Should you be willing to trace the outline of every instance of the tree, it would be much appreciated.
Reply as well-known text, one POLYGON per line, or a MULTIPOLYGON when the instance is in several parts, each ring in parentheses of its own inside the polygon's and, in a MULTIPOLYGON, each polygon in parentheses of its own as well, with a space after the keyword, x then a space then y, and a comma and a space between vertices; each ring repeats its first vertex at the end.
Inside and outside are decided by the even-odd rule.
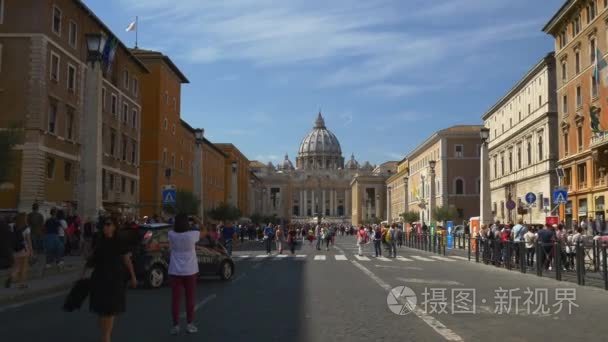
POLYGON ((420 218, 419 212, 411 211, 406 211, 400 214, 400 215, 405 223, 412 223, 417 222, 421 219, 420 218))
POLYGON ((168 213, 173 215, 178 214, 195 215, 199 215, 200 201, 192 192, 185 190, 177 190, 176 193, 176 201, 175 205, 167 205, 163 207, 163 210, 168 213))
POLYGON ((208 217, 216 221, 233 221, 238 220, 241 216, 241 211, 236 207, 232 205, 225 203, 220 203, 217 207, 212 209, 207 212, 208 217))
POLYGON ((9 127, 5 129, 0 129, 0 159, 3 165, 0 169, 0 184, 10 180, 14 165, 16 156, 13 150, 14 147, 22 142, 23 138, 23 130, 21 129, 22 125, 15 123, 9 125, 9 127))
POLYGON ((445 222, 453 220, 457 215, 457 213, 453 206, 442 206, 440 207, 436 207, 433 212, 434 217, 435 221, 445 223, 445 222))

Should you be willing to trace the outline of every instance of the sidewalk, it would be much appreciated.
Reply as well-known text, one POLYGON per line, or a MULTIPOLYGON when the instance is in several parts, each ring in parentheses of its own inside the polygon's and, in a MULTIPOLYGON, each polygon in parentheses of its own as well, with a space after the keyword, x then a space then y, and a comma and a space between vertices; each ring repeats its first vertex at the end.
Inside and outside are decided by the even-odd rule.
POLYGON ((68 289, 79 276, 84 264, 83 258, 79 256, 69 256, 64 258, 64 267, 60 270, 56 267, 46 269, 42 258, 35 264, 30 267, 28 285, 28 289, 17 289, 14 285, 8 289, 4 288, 4 283, 10 272, 8 269, 0 270, 0 305, 13 303, 38 297, 68 289))

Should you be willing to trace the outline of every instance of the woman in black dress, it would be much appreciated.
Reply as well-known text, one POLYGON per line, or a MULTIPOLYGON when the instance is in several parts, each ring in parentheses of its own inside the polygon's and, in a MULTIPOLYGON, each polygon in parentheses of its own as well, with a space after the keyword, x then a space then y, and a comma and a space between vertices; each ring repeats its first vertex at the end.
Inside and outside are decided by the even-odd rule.
POLYGON ((130 284, 134 288, 138 286, 130 256, 128 252, 127 244, 118 237, 116 226, 113 220, 107 218, 104 223, 103 232, 96 238, 93 254, 87 262, 87 267, 92 268, 90 296, 90 311, 99 315, 99 323, 101 331, 101 342, 110 342, 114 319, 115 315, 125 312, 126 304, 126 277, 130 276, 130 284))

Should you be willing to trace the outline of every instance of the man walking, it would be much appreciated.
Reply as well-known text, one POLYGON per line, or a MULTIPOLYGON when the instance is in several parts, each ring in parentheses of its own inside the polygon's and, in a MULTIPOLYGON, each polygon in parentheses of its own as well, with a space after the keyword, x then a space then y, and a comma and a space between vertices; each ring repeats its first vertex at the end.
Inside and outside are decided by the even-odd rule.
POLYGON ((320 225, 317 225, 315 229, 316 243, 316 249, 319 250, 320 250, 321 242, 322 238, 321 237, 322 233, 322 229, 321 229, 320 225))
POLYGON ((225 245, 228 255, 230 256, 232 255, 233 243, 233 239, 235 238, 236 234, 236 230, 235 225, 230 225, 228 226, 224 226, 221 232, 225 245))
POLYGON ((275 233, 274 235, 274 230, 271 223, 270 223, 264 228, 263 232, 263 236, 264 242, 266 249, 267 254, 270 255, 271 253, 272 246, 272 242, 274 239, 275 233))
POLYGON ((521 244, 524 240, 524 236, 527 232, 527 228, 523 224, 523 219, 519 218, 518 222, 513 228, 511 234, 512 241, 514 242, 513 247, 513 252, 515 255, 515 264, 519 264, 520 257, 520 253, 524 253, 520 249, 521 244))
POLYGON ((43 233, 44 219, 43 215, 39 211, 39 206, 37 202, 32 205, 32 212, 28 214, 27 219, 27 223, 31 230, 32 241, 33 247, 34 252, 39 253, 43 252, 43 233))
POLYGON ((396 258, 397 254, 396 243, 396 225, 393 223, 394 224, 390 225, 388 230, 386 233, 386 237, 389 253, 389 257, 391 257, 396 258))

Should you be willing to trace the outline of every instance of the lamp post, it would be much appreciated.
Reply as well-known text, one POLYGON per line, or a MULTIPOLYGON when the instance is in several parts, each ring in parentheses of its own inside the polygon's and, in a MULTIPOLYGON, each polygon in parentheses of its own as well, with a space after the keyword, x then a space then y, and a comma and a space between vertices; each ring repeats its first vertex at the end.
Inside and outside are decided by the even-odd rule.
POLYGON ((387 221, 389 225, 390 225, 392 221, 391 209, 391 202, 392 188, 393 187, 389 186, 387 188, 387 199, 386 203, 387 207, 386 212, 387 210, 387 221))
POLYGON ((435 171, 436 161, 434 160, 430 160, 429 163, 429 180, 430 184, 429 205, 429 224, 433 225, 434 223, 434 211, 436 204, 436 196, 435 191, 436 193, 435 184, 435 171))
POLYGON ((204 130, 200 128, 194 130, 196 148, 195 149, 193 173, 194 173, 194 194, 198 197, 199 203, 199 216, 204 224, 204 219, 203 188, 203 164, 203 152, 204 130))
POLYGON ((409 207, 409 183, 408 185, 409 177, 407 176, 405 176, 401 179, 403 179, 404 187, 404 205, 403 212, 407 212, 409 207))
POLYGON ((266 214, 265 211, 265 202, 264 204, 266 197, 266 193, 267 189, 264 187, 262 190, 261 210, 264 216, 266 214))
POLYGON ((375 211, 375 216, 377 219, 381 219, 380 196, 379 194, 376 194, 375 211))
POLYGON ((480 225, 491 223, 491 199, 489 177, 489 172, 488 141, 490 130, 484 126, 480 131, 481 144, 480 159, 480 181, 481 185, 480 194, 480 225))
POLYGON ((78 193, 80 214, 85 218, 95 219, 99 211, 103 209, 102 168, 102 145, 103 141, 102 132, 102 108, 101 95, 103 78, 102 71, 102 54, 106 40, 102 34, 85 34, 87 50, 87 64, 84 88, 83 109, 82 114, 79 120, 80 126, 81 147, 80 176, 78 193))
POLYGON ((238 185, 237 178, 238 174, 237 169, 238 169, 238 165, 236 161, 232 161, 231 166, 231 185, 232 183, 231 190, 231 204, 235 206, 236 207, 238 207, 238 191, 237 187, 238 185))

